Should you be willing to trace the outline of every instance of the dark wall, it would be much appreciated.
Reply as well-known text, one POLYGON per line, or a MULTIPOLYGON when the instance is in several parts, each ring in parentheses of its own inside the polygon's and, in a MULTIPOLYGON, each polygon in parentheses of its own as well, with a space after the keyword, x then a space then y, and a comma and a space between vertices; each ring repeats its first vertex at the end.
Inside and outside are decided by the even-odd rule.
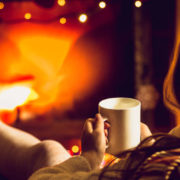
MULTIPOLYGON (((105 98, 114 97, 134 97, 134 67, 133 42, 132 11, 133 6, 132 1, 126 0, 124 1, 113 1, 111 5, 112 11, 114 16, 114 20, 103 25, 87 33, 76 42, 78 47, 82 42, 84 46, 88 43, 96 43, 96 49, 97 45, 101 50, 101 52, 105 53, 105 57, 104 61, 108 61, 111 67, 108 73, 108 78, 100 84, 94 92, 84 100, 79 100, 75 101, 75 105, 74 110, 69 111, 65 114, 71 118, 74 118, 81 117, 79 118, 92 117, 98 110, 97 106, 99 101, 105 98)), ((93 50, 84 53, 93 53, 93 50)))

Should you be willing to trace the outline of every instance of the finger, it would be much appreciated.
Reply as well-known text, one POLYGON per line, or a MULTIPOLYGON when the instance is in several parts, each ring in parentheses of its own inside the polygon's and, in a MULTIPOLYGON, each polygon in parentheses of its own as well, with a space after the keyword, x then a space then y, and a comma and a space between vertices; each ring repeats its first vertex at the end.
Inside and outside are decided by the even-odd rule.
POLYGON ((84 126, 84 131, 90 133, 94 132, 93 131, 93 123, 96 121, 92 118, 88 118, 85 123, 84 126))
POLYGON ((104 129, 109 129, 111 126, 109 122, 105 121, 104 124, 104 129))
POLYGON ((107 137, 105 143, 106 141, 106 148, 110 147, 109 146, 109 141, 107 137))
POLYGON ((106 145, 108 145, 109 141, 107 137, 106 140, 106 145))
POLYGON ((101 115, 100 114, 96 114, 95 119, 95 124, 94 128, 95 130, 99 130, 103 132, 104 130, 104 121, 101 115))
POLYGON ((148 126, 145 124, 141 122, 141 126, 140 124, 141 130, 141 140, 145 139, 147 137, 151 136, 152 134, 148 126))
POLYGON ((105 136, 108 137, 108 130, 106 128, 104 131, 105 136))

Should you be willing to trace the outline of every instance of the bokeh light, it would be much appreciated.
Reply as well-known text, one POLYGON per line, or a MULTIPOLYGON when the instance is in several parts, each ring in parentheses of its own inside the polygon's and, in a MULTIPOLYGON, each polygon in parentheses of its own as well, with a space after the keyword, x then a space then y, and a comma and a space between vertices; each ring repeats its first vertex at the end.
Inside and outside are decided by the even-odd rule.
POLYGON ((78 153, 79 151, 79 147, 77 145, 73 145, 72 148, 72 152, 74 153, 78 153))
POLYGON ((28 20, 31 19, 31 13, 25 13, 24 18, 28 20))
POLYGON ((64 17, 60 18, 59 22, 62 24, 65 24, 67 20, 65 19, 67 18, 64 17))
POLYGON ((106 3, 104 1, 100 1, 102 2, 99 2, 99 6, 102 10, 103 9, 106 7, 106 3))
POLYGON ((0 2, 0 9, 1 11, 4 7, 4 3, 2 2, 0 2))
POLYGON ((58 2, 57 2, 59 6, 63 6, 67 3, 66 2, 65 0, 58 0, 58 2))
POLYGON ((85 23, 87 20, 87 15, 86 14, 82 14, 79 16, 79 20, 81 23, 85 23))
POLYGON ((142 2, 138 0, 136 1, 135 2, 135 6, 139 8, 140 7, 142 6, 142 2))

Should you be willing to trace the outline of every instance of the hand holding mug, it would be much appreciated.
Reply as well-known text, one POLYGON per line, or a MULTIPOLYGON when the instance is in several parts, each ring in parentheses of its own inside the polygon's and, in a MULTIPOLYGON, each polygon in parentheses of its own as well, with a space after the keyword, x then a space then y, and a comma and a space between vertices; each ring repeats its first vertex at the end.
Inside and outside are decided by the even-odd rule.
POLYGON ((108 143, 108 128, 111 126, 107 123, 103 121, 105 120, 103 118, 100 114, 96 114, 95 118, 91 118, 87 119, 84 125, 82 136, 82 152, 81 156, 84 156, 89 162, 93 170, 94 169, 99 168, 103 159, 107 143, 108 143))

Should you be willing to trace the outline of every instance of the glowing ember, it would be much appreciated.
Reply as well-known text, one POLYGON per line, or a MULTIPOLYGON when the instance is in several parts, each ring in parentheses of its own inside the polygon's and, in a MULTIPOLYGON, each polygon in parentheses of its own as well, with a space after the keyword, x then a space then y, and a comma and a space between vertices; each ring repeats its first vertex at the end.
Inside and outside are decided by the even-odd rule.
POLYGON ((1 89, 0 90, 0 110, 14 110, 16 107, 21 106, 29 102, 30 101, 37 99, 38 97, 37 93, 35 91, 28 87, 22 86, 11 86, 1 89))

